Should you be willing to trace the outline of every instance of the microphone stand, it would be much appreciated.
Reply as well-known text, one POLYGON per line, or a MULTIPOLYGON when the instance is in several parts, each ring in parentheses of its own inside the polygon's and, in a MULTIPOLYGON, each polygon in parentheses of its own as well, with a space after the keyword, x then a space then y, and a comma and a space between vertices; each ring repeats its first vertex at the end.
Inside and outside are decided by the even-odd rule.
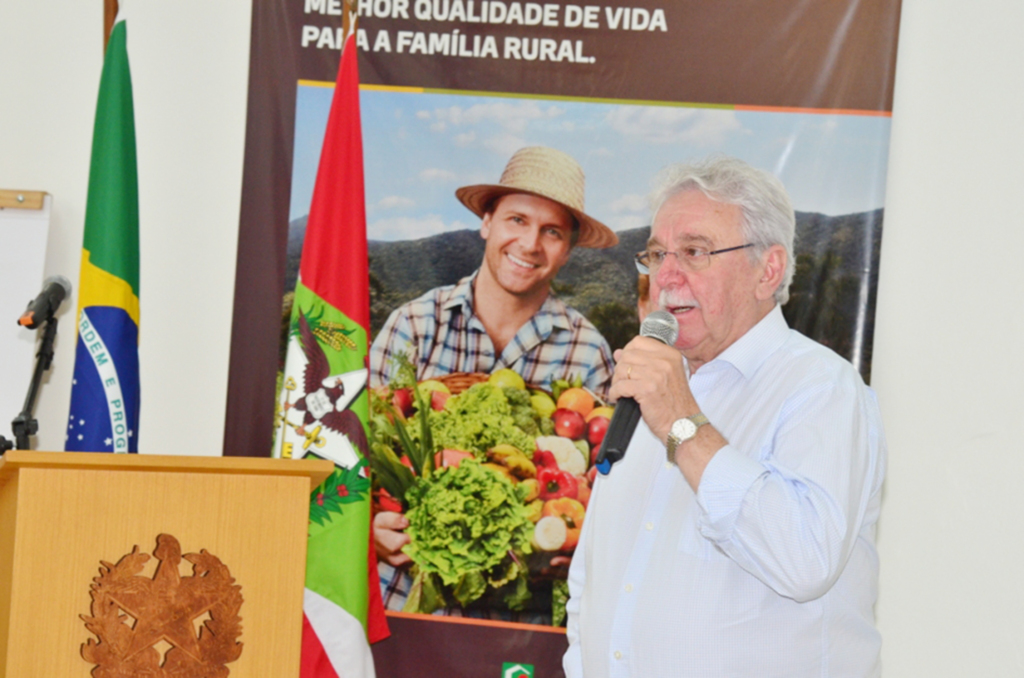
POLYGON ((53 317, 47 320, 39 350, 37 354, 35 368, 22 411, 12 422, 12 426, 15 440, 11 441, 0 435, 0 453, 12 449, 26 450, 30 449, 30 437, 38 432, 38 421, 32 415, 39 388, 44 372, 50 369, 54 353, 54 345, 57 328, 57 318, 53 317))

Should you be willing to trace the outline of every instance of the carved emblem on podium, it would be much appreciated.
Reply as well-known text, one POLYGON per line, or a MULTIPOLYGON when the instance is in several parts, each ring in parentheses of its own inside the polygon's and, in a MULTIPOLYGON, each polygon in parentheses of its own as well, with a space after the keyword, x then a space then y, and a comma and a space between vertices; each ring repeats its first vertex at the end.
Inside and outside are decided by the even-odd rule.
POLYGON ((96 665, 92 672, 95 678, 126 678, 130 676, 173 676, 177 678, 222 678, 230 674, 225 664, 239 659, 243 644, 237 641, 241 631, 241 618, 238 613, 243 602, 241 589, 219 558, 205 550, 182 555, 178 540, 170 534, 160 534, 153 555, 159 562, 152 577, 141 574, 152 556, 135 548, 115 564, 101 561, 100 574, 91 585, 91 615, 81 615, 87 629, 98 638, 89 638, 81 648, 83 659, 96 665), (182 559, 192 564, 192 576, 182 576, 179 570, 182 559))

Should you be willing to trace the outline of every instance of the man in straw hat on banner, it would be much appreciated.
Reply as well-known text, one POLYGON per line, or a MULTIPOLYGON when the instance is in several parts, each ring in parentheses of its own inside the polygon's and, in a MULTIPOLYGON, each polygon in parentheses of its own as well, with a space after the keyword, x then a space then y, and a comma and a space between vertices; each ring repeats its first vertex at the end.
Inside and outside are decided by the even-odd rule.
POLYGON ((517 371, 527 383, 546 388, 556 379, 580 376, 585 386, 603 396, 611 379, 612 361, 607 342, 586 318, 551 295, 550 284, 567 260, 573 247, 608 248, 619 242, 613 230, 584 213, 584 173, 574 159, 561 151, 544 147, 526 147, 513 154, 498 184, 464 186, 456 191, 456 197, 482 220, 480 235, 486 242, 483 262, 476 272, 454 284, 437 288, 394 310, 374 341, 370 353, 372 386, 387 384, 393 375, 392 357, 407 352, 415 367, 418 381, 457 372, 491 372, 504 367, 517 371))
MULTIPOLYGON (((549 286, 567 260, 573 247, 606 248, 616 245, 619 239, 610 228, 584 213, 584 174, 578 163, 566 153, 546 147, 528 147, 518 150, 509 161, 498 183, 460 187, 455 196, 482 220, 480 234, 486 242, 483 260, 477 271, 453 285, 439 287, 394 310, 375 339, 370 352, 371 386, 386 385, 395 375, 394 357, 404 352, 414 365, 418 381, 458 372, 490 373, 502 368, 513 369, 529 384, 549 389, 554 380, 580 378, 585 387, 604 397, 610 382, 613 364, 609 344, 586 318, 553 296, 549 286)), ((386 607, 401 610, 408 590, 409 580, 403 571, 392 568, 410 562, 401 549, 410 539, 402 530, 408 523, 400 513, 381 512, 374 521, 386 607)))

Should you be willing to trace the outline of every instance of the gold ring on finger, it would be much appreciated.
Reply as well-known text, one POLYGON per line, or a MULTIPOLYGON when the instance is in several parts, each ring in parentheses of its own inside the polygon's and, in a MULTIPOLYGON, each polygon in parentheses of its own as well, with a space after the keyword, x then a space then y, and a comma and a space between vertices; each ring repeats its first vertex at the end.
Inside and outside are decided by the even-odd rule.
POLYGON ((632 366, 629 366, 627 369, 627 380, 631 379, 631 374, 632 366))

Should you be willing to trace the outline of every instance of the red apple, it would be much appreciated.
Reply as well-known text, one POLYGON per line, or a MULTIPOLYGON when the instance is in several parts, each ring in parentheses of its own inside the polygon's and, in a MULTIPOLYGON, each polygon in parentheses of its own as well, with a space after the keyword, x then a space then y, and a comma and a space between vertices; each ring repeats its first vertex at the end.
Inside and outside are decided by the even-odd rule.
POLYGON ((565 408, 559 408, 553 413, 552 418, 554 425, 556 435, 572 439, 573 440, 581 439, 586 431, 586 424, 583 416, 576 411, 565 408))
POLYGON ((587 438, 592 447, 599 447, 604 438, 610 423, 609 417, 598 416, 591 419, 588 425, 587 432, 587 438))
POLYGON ((451 394, 436 390, 431 392, 431 406, 433 410, 438 411, 443 410, 448 399, 450 398, 451 394))
POLYGON ((392 397, 392 405, 401 413, 403 417, 408 417, 412 415, 415 409, 414 402, 411 389, 406 388, 395 390, 392 397))

